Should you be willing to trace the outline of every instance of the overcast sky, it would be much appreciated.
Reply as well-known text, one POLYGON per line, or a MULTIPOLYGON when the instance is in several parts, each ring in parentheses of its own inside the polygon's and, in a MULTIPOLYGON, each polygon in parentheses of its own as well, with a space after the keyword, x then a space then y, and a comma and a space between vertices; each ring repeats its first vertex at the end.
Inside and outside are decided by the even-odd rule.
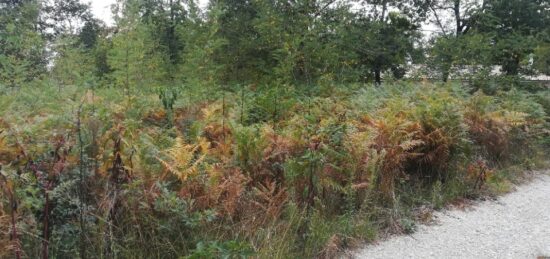
POLYGON ((107 24, 112 25, 113 21, 111 13, 110 6, 117 0, 90 0, 92 1, 88 1, 91 5, 94 16, 106 22, 107 24))

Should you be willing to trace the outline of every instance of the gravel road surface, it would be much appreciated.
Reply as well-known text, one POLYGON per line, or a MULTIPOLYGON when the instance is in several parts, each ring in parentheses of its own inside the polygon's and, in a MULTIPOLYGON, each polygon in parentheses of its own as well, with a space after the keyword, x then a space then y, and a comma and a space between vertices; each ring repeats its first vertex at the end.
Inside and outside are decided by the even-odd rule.
POLYGON ((393 237, 378 244, 369 245, 353 254, 357 258, 476 258, 509 258, 513 259, 530 258, 550 258, 550 175, 542 174, 534 177, 532 181, 526 184, 518 186, 516 191, 501 197, 495 201, 486 201, 480 202, 465 210, 451 210, 435 213, 437 224, 429 226, 420 225, 415 233, 411 235, 393 237))

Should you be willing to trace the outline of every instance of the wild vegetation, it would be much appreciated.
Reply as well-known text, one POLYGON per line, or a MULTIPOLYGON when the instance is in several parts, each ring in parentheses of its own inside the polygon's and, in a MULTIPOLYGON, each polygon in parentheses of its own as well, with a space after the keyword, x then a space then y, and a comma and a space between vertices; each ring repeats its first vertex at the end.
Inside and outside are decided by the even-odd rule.
POLYGON ((12 0, 0 2, 0 257, 105 258, 289 258, 334 257, 350 247, 389 233, 408 233, 433 210, 468 199, 507 192, 523 171, 544 166, 544 154, 550 147, 550 90, 544 84, 527 82, 527 76, 548 73, 549 4, 546 0, 428 1, 333 1, 329 0, 261 1, 215 0, 202 10, 194 1, 162 0, 119 0, 113 7, 115 25, 107 26, 92 16, 88 6, 75 0, 63 1, 12 0), (422 37, 421 23, 434 23, 438 32, 422 37), (492 72, 497 65, 503 73, 492 72))

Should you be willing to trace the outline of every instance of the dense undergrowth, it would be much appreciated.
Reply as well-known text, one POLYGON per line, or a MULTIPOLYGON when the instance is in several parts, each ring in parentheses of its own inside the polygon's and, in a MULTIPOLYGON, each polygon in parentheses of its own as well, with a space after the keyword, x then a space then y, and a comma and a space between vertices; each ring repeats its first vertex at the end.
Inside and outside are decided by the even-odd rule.
POLYGON ((550 111, 550 91, 524 91, 513 88, 487 95, 480 91, 468 92, 464 86, 450 84, 438 85, 427 83, 395 83, 377 87, 364 85, 308 87, 271 86, 264 89, 253 86, 234 86, 211 92, 176 88, 158 93, 154 90, 126 92, 112 88, 88 89, 47 85, 22 88, 0 96, 0 185, 0 248, 0 257, 19 254, 36 259, 47 248, 50 256, 58 258, 86 257, 113 258, 170 258, 184 256, 191 258, 229 257, 292 258, 335 256, 345 248, 388 232, 410 232, 419 218, 418 208, 437 209, 457 200, 507 191, 521 170, 539 167, 541 152, 550 145, 547 115, 550 111))

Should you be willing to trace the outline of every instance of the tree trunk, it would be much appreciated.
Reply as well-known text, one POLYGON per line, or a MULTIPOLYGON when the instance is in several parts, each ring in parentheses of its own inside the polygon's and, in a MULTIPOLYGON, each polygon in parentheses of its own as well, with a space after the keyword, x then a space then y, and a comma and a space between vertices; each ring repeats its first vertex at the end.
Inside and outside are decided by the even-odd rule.
POLYGON ((44 259, 48 259, 49 257, 49 209, 50 202, 49 201, 48 187, 46 187, 45 190, 45 205, 44 209, 43 230, 42 250, 42 254, 41 258, 44 259))
POLYGON ((461 16, 460 11, 460 0, 454 0, 454 5, 453 9, 455 18, 456 26, 456 36, 458 37, 462 32, 461 16))
POLYGON ((442 73, 442 80, 444 83, 448 82, 449 77, 450 73, 450 68, 445 67, 443 72, 442 73))
POLYGON ((518 75, 519 71, 519 66, 520 68, 519 62, 520 64, 519 58, 515 56, 514 56, 507 60, 506 60, 502 67, 502 69, 505 73, 506 75, 510 76, 514 76, 518 75))
POLYGON ((375 80, 375 84, 378 86, 382 85, 381 84, 381 73, 380 69, 376 69, 374 70, 375 80))
POLYGON ((17 259, 21 259, 21 249, 19 237, 18 235, 16 223, 17 219, 17 203, 14 196, 15 191, 12 190, 9 194, 10 203, 11 211, 10 210, 11 222, 12 232, 10 238, 10 240, 14 242, 15 244, 15 258, 17 259))

